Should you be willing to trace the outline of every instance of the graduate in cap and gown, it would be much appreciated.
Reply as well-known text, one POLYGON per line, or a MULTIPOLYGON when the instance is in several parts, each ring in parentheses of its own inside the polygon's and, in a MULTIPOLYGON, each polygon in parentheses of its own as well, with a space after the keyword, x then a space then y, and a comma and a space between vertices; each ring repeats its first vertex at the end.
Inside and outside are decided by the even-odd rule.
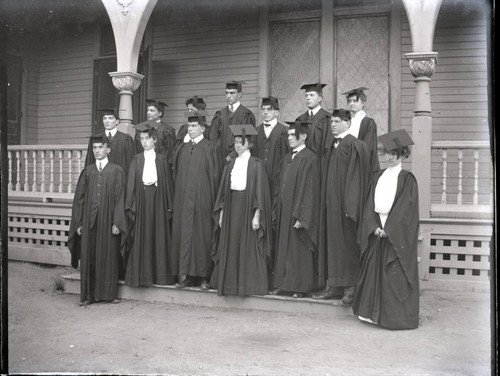
POLYGON ((198 286, 205 290, 210 288, 209 281, 212 270, 212 255, 214 225, 212 220, 212 214, 219 186, 220 178, 222 171, 222 159, 220 151, 214 143, 206 139, 203 134, 205 128, 198 112, 187 112, 188 132, 192 142, 182 144, 174 159, 174 175, 175 187, 174 210, 172 226, 172 249, 179 261, 179 275, 187 277, 175 285, 180 288, 198 286))
MULTIPOLYGON (((132 159, 136 152, 133 139, 129 134, 119 131, 116 126, 120 123, 116 109, 110 108, 112 109, 102 109, 98 111, 102 114, 102 119, 104 127, 103 132, 99 132, 99 134, 103 133, 107 139, 107 144, 110 151, 108 155, 109 161, 120 166, 123 170, 125 177, 128 175, 128 170, 132 159)), ((90 141, 89 142, 85 163, 85 166, 95 163, 95 158, 92 149, 92 145, 90 141)))
POLYGON ((274 187, 279 165, 284 156, 290 151, 288 143, 287 126, 278 122, 279 110, 279 99, 271 96, 262 98, 261 108, 263 119, 263 123, 256 127, 258 134, 254 140, 255 145, 251 152, 252 155, 262 160, 265 166, 267 176, 270 188, 271 196, 274 191, 274 187))
MULTIPOLYGON (((147 119, 144 123, 145 123, 156 128, 157 134, 157 141, 155 145, 155 151, 160 154, 165 154, 170 164, 173 156, 173 151, 176 138, 175 129, 166 123, 163 118, 166 110, 167 104, 163 102, 152 99, 146 99, 147 107, 147 119)), ((135 141, 137 154, 143 152, 143 148, 140 139, 140 133, 136 131, 135 141)))
POLYGON ((307 148, 315 153, 320 159, 321 157, 329 135, 331 114, 323 109, 321 106, 323 99, 322 89, 327 85, 320 83, 315 83, 311 84, 304 84, 301 88, 301 90, 305 90, 306 103, 308 110, 297 118, 296 121, 310 122, 309 133, 306 144, 307 148))
POLYGON ((129 221, 128 258, 125 280, 125 284, 129 286, 149 286, 153 284, 163 285, 175 283, 178 265, 178 258, 171 248, 171 230, 170 221, 172 217, 174 202, 173 192, 174 186, 170 168, 166 155, 157 153, 154 148, 157 141, 157 129, 147 124, 142 123, 134 126, 139 134, 142 146, 144 151, 136 155, 131 163, 128 177, 125 204, 125 212, 129 221))
POLYGON ((375 172, 380 168, 379 164, 377 148, 377 126, 373 118, 367 117, 364 109, 367 99, 366 94, 363 92, 369 89, 365 87, 355 88, 342 94, 346 96, 348 105, 351 112, 351 126, 349 129, 350 134, 366 143, 370 159, 371 172, 375 172))
POLYGON ((226 163, 237 156, 234 150, 234 137, 228 125, 233 125, 250 124, 255 126, 256 122, 254 114, 240 103, 242 96, 242 81, 232 81, 226 83, 225 93, 227 106, 216 112, 212 120, 210 130, 210 140, 214 142, 221 150, 226 163))
MULTIPOLYGON (((210 126, 206 122, 206 116, 209 115, 205 112, 206 108, 206 104, 201 96, 194 96, 187 99, 185 103, 188 111, 195 111, 205 114, 204 124, 205 128, 204 135, 205 138, 209 139, 210 130, 210 126)), ((187 143, 191 140, 188 133, 188 123, 182 124, 177 133, 175 142, 174 153, 183 143, 187 143)))
POLYGON ((326 282, 326 291, 314 297, 321 299, 327 299, 335 296, 337 292, 335 288, 341 288, 342 303, 348 305, 352 303, 360 265, 360 247, 358 241, 358 233, 361 223, 364 204, 367 197, 370 181, 371 172, 366 144, 353 136, 349 133, 350 121, 350 114, 348 110, 340 109, 332 112, 331 131, 334 137, 331 147, 326 149, 322 159, 321 217, 319 257, 319 271, 320 283, 326 282))
POLYGON ((405 130, 401 129, 378 137, 385 149, 388 168, 374 174, 373 181, 365 210, 361 235, 361 267, 353 305, 353 313, 364 321, 376 324, 389 329, 413 329, 419 326, 419 287, 417 253, 419 220, 418 187, 417 182, 413 174, 401 168, 401 161, 410 155, 409 147, 413 142, 405 130))
POLYGON ((105 136, 92 136, 93 152, 96 162, 85 167, 80 175, 75 192, 72 209, 72 213, 68 239, 68 247, 71 253, 71 265, 76 269, 80 260, 81 286, 80 305, 84 306, 99 301, 117 302, 118 286, 119 258, 120 252, 124 252, 125 238, 127 230, 124 206, 125 177, 121 167, 109 161, 107 157, 109 150, 105 136))
POLYGON ((288 130, 288 140, 292 152, 286 155, 281 162, 276 190, 274 216, 277 221, 277 237, 273 284, 275 289, 272 293, 277 294, 290 293, 294 297, 301 297, 317 288, 317 258, 319 234, 320 186, 320 161, 316 154, 309 150, 305 145, 309 131, 309 122, 286 122, 291 125, 288 130))
POLYGON ((264 165, 261 160, 251 155, 250 150, 253 145, 252 136, 258 135, 253 125, 247 125, 231 125, 230 128, 235 138, 235 149, 238 155, 225 166, 213 214, 214 222, 220 229, 218 236, 218 245, 213 256, 215 266, 211 281, 211 285, 218 290, 218 295, 236 295, 240 296, 268 294, 270 285, 268 276, 272 254, 271 223, 271 199, 264 165))

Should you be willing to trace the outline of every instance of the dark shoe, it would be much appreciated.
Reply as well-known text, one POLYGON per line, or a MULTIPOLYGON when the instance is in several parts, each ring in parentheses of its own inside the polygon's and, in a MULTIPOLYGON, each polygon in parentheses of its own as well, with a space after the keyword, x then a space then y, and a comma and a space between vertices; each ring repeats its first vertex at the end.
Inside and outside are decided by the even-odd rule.
POLYGON ((200 285, 200 289, 203 290, 209 290, 210 288, 210 286, 207 280, 202 280, 200 285))
POLYGON ((292 297, 295 298, 302 298, 306 295, 305 294, 300 292, 297 292, 293 294, 292 297))
POLYGON ((329 288, 329 289, 321 293, 312 295, 313 298, 315 299, 324 300, 329 299, 338 298, 342 297, 342 294, 339 295, 335 288, 329 288))
POLYGON ((350 287, 345 287, 344 290, 344 295, 341 301, 342 304, 347 305, 352 305, 354 299, 355 287, 356 286, 352 286, 350 287))
POLYGON ((191 278, 187 278, 180 282, 176 283, 175 286, 175 287, 179 288, 192 287, 194 286, 194 283, 192 279, 191 278))
POLYGON ((282 290, 278 288, 275 289, 271 291, 270 290, 270 295, 280 295, 282 294, 282 290))

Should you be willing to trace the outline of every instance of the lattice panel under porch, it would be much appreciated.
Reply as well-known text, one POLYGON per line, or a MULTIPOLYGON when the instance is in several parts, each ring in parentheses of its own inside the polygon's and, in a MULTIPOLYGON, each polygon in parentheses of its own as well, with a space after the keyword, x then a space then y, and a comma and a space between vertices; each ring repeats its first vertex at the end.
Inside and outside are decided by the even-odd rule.
POLYGON ((442 236, 436 235, 432 235, 431 240, 431 247, 429 269, 429 275, 430 279, 447 279, 486 282, 489 281, 490 271, 490 242, 491 238, 486 236, 472 236, 448 235, 442 236))
POLYGON ((59 217, 51 217, 35 215, 17 214, 15 215, 9 215, 9 226, 8 233, 9 243, 14 245, 31 246, 35 248, 67 248, 67 240, 70 222, 69 218, 59 217))

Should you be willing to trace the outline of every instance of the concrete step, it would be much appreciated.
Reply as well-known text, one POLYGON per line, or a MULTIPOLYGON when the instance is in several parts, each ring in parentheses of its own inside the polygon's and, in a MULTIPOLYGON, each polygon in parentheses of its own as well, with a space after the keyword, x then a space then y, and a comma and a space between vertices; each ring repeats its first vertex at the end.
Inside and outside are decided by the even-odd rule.
MULTIPOLYGON (((307 314, 324 314, 334 316, 348 316, 352 315, 351 307, 342 305, 338 299, 324 300, 318 300, 310 298, 294 298, 287 296, 276 296, 272 295, 240 297, 236 296, 217 296, 217 290, 202 290, 196 287, 180 289, 173 286, 154 285, 150 287, 134 287, 126 286, 123 281, 119 282, 118 298, 128 300, 169 303, 185 305, 219 308, 271 311, 307 314)), ((65 283, 65 293, 80 294, 80 273, 75 273, 63 276, 65 283)))

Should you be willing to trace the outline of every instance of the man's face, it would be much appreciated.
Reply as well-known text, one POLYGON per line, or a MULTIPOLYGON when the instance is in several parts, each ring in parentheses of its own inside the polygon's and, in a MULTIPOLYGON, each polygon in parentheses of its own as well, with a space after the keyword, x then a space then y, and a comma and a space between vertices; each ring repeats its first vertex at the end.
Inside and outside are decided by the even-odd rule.
POLYGON ((337 117, 332 117, 331 120, 331 129, 333 136, 337 136, 346 131, 350 126, 350 121, 342 120, 341 118, 337 117))
POLYGON ((188 133, 190 138, 193 139, 203 134, 203 133, 205 129, 206 128, 197 122, 188 122, 188 133))
POLYGON ((187 106, 187 110, 190 112, 197 111, 197 108, 191 103, 190 102, 187 106))
POLYGON ((145 132, 141 132, 140 134, 140 138, 141 144, 144 150, 150 150, 154 148, 156 142, 156 138, 150 136, 148 132, 147 131, 145 132))
POLYGON ((107 158, 106 157, 110 150, 107 145, 107 144, 100 142, 95 142, 97 143, 93 143, 93 153, 96 160, 101 160, 105 158, 107 158))
POLYGON ((360 99, 359 99, 357 95, 350 95, 347 100, 347 104, 349 108, 350 111, 356 113, 362 110, 363 110, 365 103, 360 99))
POLYGON ((306 104, 309 109, 313 109, 317 107, 321 103, 323 98, 315 91, 311 91, 305 93, 306 104))
POLYGON ((289 129, 287 132, 289 145, 291 149, 294 149, 304 144, 307 136, 304 134, 298 134, 296 129, 289 129))
POLYGON ((118 123, 118 119, 116 119, 114 115, 104 115, 103 118, 103 124, 105 129, 108 130, 112 130, 116 127, 118 123))
POLYGON ((160 118, 161 114, 161 113, 156 106, 148 106, 147 111, 147 120, 156 120, 160 118))
POLYGON ((276 110, 270 105, 263 105, 261 108, 263 119, 265 122, 269 122, 273 120, 278 117, 279 113, 280 112, 276 110))
POLYGON ((230 105, 232 105, 239 101, 242 95, 242 93, 237 91, 237 89, 227 89, 225 90, 226 102, 230 105))

